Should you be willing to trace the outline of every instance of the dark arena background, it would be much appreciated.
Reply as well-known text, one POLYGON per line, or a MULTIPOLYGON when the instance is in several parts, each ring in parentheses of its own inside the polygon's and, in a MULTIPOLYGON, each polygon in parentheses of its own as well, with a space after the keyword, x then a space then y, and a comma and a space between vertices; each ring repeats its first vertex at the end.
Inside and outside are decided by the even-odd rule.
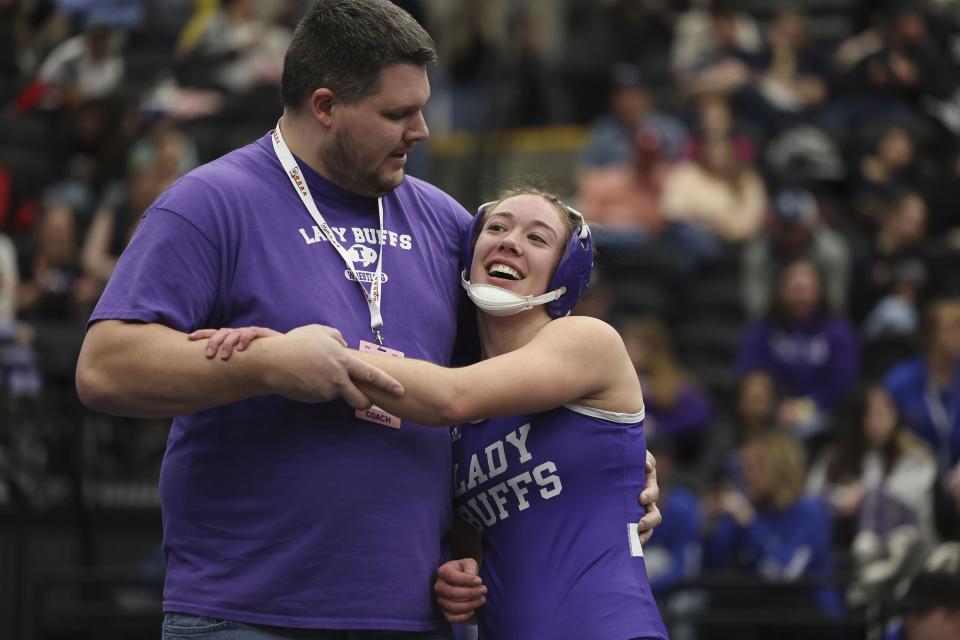
MULTIPOLYGON (((411 0, 399 3, 424 25, 439 45, 440 63, 429 70, 432 96, 424 114, 432 135, 412 152, 406 171, 439 186, 472 211, 510 182, 533 180, 567 198, 592 222, 597 246, 595 279, 576 312, 603 318, 621 331, 644 387, 648 444, 658 458, 664 522, 644 551, 647 570, 672 638, 952 638, 901 630, 903 592, 930 558, 947 556, 960 536, 960 471, 957 466, 960 398, 960 6, 958 0, 715 0, 411 0), (746 509, 776 521, 776 509, 800 500, 821 501, 823 522, 732 531, 746 509), (947 382, 934 393, 899 383, 910 362, 947 382)), ((265 134, 277 121, 283 53, 307 0, 0 0, 0 640, 159 638, 163 573, 158 476, 170 421, 115 418, 85 409, 76 396, 73 374, 87 319, 143 210, 179 175, 265 134)))

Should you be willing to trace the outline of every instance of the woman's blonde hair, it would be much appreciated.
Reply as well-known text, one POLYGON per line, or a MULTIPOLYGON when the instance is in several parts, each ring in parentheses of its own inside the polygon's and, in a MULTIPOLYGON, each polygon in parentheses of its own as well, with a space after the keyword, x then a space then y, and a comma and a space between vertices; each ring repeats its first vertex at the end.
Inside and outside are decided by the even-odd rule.
POLYGON ((781 511, 796 501, 804 494, 806 478, 806 462, 804 453, 801 447, 793 437, 780 431, 768 431, 751 436, 744 445, 744 449, 751 448, 756 451, 758 461, 770 484, 771 500, 775 507, 781 511))
POLYGON ((567 237, 584 223, 582 219, 573 213, 565 201, 556 194, 534 186, 516 186, 501 191, 496 198, 483 212, 487 215, 504 201, 513 197, 528 195, 540 197, 549 203, 555 210, 567 229, 567 237))

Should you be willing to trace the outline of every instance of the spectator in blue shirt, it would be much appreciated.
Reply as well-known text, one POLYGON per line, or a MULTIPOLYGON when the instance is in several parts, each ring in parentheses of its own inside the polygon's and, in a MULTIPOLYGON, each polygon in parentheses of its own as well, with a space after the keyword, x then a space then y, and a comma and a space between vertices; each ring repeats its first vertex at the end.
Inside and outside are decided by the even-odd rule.
MULTIPOLYGON (((760 583, 749 606, 806 606, 831 615, 840 613, 842 606, 839 592, 827 583, 807 587, 796 585, 797 581, 826 579, 833 570, 829 508, 822 499, 804 494, 806 468, 803 450, 794 438, 782 432, 770 431, 751 437, 741 449, 740 456, 743 489, 723 488, 705 501, 707 526, 704 544, 704 569, 737 569, 754 573, 760 583)), ((731 597, 730 606, 746 601, 741 597, 733 600, 732 591, 719 590, 714 596, 715 600, 731 597)))
POLYGON ((960 438, 960 298, 934 300, 926 307, 922 327, 924 352, 895 366, 887 375, 885 383, 907 424, 930 445, 937 459, 939 480, 937 484, 937 519, 941 534, 949 538, 960 534, 960 438))

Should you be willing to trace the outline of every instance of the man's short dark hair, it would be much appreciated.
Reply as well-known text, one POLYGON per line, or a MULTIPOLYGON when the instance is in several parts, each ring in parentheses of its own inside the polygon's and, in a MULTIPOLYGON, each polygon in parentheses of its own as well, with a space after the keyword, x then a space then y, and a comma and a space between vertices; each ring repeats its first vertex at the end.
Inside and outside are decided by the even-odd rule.
POLYGON ((381 69, 388 64, 405 63, 423 66, 437 62, 436 44, 419 23, 405 11, 388 0, 317 0, 297 26, 285 57, 281 83, 281 94, 284 107, 298 111, 306 100, 317 88, 326 87, 347 103, 354 103, 375 91, 381 69))

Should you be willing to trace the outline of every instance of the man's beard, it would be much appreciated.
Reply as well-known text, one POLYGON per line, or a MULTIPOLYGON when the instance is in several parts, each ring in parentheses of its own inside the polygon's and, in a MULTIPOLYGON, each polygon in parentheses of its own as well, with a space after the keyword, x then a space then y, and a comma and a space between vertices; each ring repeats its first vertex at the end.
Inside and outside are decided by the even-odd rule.
POLYGON ((344 130, 336 131, 332 146, 320 152, 320 160, 335 184, 355 194, 372 197, 376 197, 386 194, 398 186, 399 182, 380 175, 379 170, 381 165, 376 165, 376 159, 364 156, 354 138, 344 130))

